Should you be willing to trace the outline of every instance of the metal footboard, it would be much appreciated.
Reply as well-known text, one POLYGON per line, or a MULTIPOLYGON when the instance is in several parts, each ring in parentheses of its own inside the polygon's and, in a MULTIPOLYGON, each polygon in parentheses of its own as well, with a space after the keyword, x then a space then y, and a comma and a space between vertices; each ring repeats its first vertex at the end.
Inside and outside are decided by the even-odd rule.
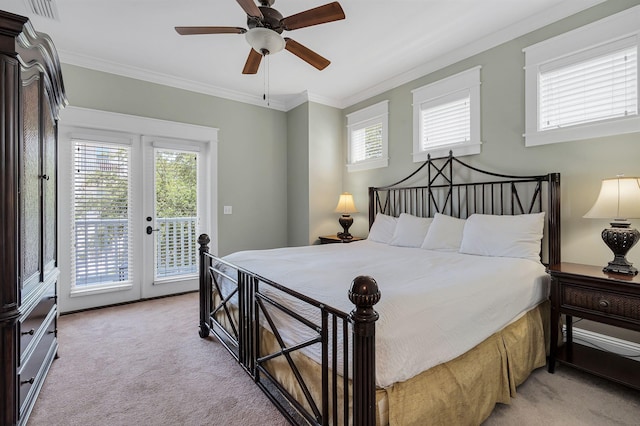
POLYGON ((380 300, 380 293, 374 280, 369 277, 356 277, 348 294, 355 306, 351 313, 345 313, 265 278, 223 260, 209 253, 209 237, 205 233, 199 237, 200 253, 200 338, 214 334, 292 424, 325 425, 375 425, 375 322, 379 316, 372 307, 380 300), (311 347, 320 353, 319 376, 303 372, 300 363, 309 358, 311 347), (288 380, 289 386, 268 366, 274 362, 287 367, 293 378, 288 380), (282 326, 284 317, 296 324, 296 336, 282 326), (293 299, 304 306, 304 312, 297 312, 290 303, 293 299), (266 350, 265 331, 271 336, 270 347, 266 350))

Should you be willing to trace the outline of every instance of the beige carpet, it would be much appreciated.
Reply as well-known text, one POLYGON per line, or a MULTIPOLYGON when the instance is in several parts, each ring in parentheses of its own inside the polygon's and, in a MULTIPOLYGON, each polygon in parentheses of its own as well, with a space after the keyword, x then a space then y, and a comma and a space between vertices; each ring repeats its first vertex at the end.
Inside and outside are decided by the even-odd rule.
MULTIPOLYGON (((210 338, 202 340, 198 335, 198 296, 194 293, 62 316, 59 322, 59 358, 54 362, 29 421, 28 426, 117 425, 248 425, 282 425, 286 423, 264 394, 260 391, 220 344, 210 338)), ((513 425, 640 425, 640 393, 560 365, 553 376, 540 368, 518 389, 518 396, 510 406, 499 405, 484 425, 490 426, 513 425)))

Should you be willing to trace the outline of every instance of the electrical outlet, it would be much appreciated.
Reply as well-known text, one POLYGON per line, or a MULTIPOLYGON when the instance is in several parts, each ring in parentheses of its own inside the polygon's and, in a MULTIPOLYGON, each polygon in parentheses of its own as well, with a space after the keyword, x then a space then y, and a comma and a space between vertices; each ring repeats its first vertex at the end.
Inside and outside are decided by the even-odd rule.
POLYGON ((226 215, 228 215, 232 214, 232 206, 224 206, 224 211, 222 212, 226 215))

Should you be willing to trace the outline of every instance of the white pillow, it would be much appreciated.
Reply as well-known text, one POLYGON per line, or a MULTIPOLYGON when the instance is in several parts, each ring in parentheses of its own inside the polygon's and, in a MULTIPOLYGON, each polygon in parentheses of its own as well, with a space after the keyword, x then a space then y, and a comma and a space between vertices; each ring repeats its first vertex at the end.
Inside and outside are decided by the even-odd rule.
POLYGON ((430 218, 423 218, 411 215, 403 212, 399 217, 393 236, 389 244, 394 246, 411 247, 420 247, 430 226, 432 219, 430 218))
POLYGON ((393 236, 396 225, 398 218, 386 215, 381 213, 377 213, 373 224, 369 232, 368 239, 369 240, 383 243, 388 244, 393 236))
POLYGON ((436 212, 432 223, 420 248, 426 249, 448 251, 458 251, 462 238, 463 231, 465 224, 465 220, 442 214, 436 212))
POLYGON ((511 215, 493 215, 473 214, 467 219, 459 252, 463 253, 487 256, 506 257, 526 258, 536 261, 540 261, 541 242, 543 235, 545 212, 533 214, 511 215))

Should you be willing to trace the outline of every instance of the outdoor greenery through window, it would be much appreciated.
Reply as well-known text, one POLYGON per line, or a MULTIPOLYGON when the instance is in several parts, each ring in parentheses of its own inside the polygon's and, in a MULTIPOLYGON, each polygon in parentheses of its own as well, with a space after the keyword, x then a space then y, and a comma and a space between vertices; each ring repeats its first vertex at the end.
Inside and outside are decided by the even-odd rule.
POLYGON ((105 144, 87 141, 74 140, 74 178, 73 183, 74 205, 74 225, 75 249, 73 286, 80 287, 132 280, 130 269, 132 256, 129 223, 129 166, 130 148, 126 146, 105 144))
POLYGON ((192 274, 197 273, 197 153, 160 149, 155 150, 155 182, 156 224, 158 228, 156 236, 156 277, 160 278, 179 275, 192 274))

